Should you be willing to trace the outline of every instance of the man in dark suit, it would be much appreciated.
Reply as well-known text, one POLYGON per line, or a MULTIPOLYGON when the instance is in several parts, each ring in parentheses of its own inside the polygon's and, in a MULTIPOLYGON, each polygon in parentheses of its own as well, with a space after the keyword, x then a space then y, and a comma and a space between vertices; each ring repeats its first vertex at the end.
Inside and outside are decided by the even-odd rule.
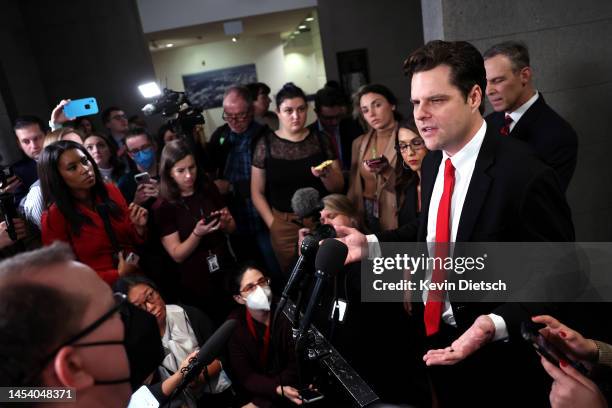
POLYGON ((539 158, 555 170, 565 192, 569 184, 576 166, 578 140, 574 129, 546 103, 543 96, 533 87, 528 49, 522 42, 508 41, 493 46, 484 53, 487 82, 486 94, 495 111, 486 117, 487 123, 503 135, 509 135, 525 142, 531 146, 539 158))
POLYGON ((352 141, 363 133, 361 126, 354 120, 345 114, 346 108, 346 99, 341 90, 327 86, 317 91, 315 95, 315 107, 314 109, 318 119, 307 127, 312 131, 322 132, 329 137, 333 146, 342 165, 342 169, 346 171, 350 170, 351 163, 352 141))
MULTIPOLYGON (((441 245, 455 242, 574 241, 574 232, 570 211, 554 171, 540 162, 524 144, 509 138, 501 138, 483 119, 483 91, 486 82, 484 64, 480 54, 470 43, 433 41, 412 53, 405 65, 406 72, 411 76, 411 97, 416 125, 428 149, 432 151, 424 160, 422 170, 422 210, 417 233, 418 240, 441 245)), ((499 406, 509 403, 546 402, 548 389, 543 385, 544 373, 539 368, 536 354, 526 348, 520 333, 520 324, 534 314, 548 309, 546 305, 509 303, 503 304, 453 302, 448 296, 436 301, 424 292, 423 303, 414 303, 413 315, 425 323, 425 342, 429 350, 424 357, 437 399, 441 406, 499 406), (520 364, 527 373, 519 381, 524 394, 512 393, 510 384, 517 382, 508 366, 520 364)), ((401 227, 392 234, 385 232, 366 237, 348 229, 339 229, 339 234, 349 246, 349 261, 362 256, 365 241, 382 241, 391 236, 395 238, 414 237, 414 225, 401 227)), ((436 271, 429 270, 431 281, 436 281, 436 271)))

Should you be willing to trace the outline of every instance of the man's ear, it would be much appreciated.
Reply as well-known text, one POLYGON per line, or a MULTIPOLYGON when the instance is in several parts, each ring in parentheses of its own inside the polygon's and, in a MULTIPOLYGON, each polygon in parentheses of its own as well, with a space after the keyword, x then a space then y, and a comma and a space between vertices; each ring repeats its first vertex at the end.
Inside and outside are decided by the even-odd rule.
POLYGON ((246 301, 239 295, 233 295, 234 300, 238 303, 244 305, 246 304, 246 301))
POLYGON ((84 389, 93 386, 95 381, 94 377, 87 371, 83 364, 83 360, 78 353, 76 348, 68 346, 64 347, 57 353, 53 362, 53 366, 55 374, 62 386, 74 388, 77 390, 84 389))
POLYGON ((531 69, 529 66, 522 68, 519 74, 520 76, 521 82, 524 86, 530 82, 531 81, 532 73, 531 69))
POLYGON ((468 95, 468 97, 467 101, 473 111, 475 110, 479 110, 479 108, 481 104, 483 96, 483 92, 481 87, 477 84, 473 86, 473 87, 468 95))

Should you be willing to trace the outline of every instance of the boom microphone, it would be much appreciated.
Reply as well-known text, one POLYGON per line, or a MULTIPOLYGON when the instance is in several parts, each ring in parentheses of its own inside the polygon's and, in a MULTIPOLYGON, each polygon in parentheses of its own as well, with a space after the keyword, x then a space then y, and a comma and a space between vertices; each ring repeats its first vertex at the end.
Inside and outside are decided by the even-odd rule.
POLYGON ((318 212, 323 209, 319 193, 314 187, 306 187, 297 190, 292 197, 291 202, 291 207, 293 211, 298 217, 302 219, 314 216, 318 212))
POLYGON ((348 253, 348 248, 345 244, 335 239, 329 238, 324 240, 320 247, 315 259, 315 266, 316 270, 315 275, 316 282, 312 291, 310 299, 300 325, 298 341, 309 328, 313 312, 321 294, 322 288, 328 277, 337 273, 344 267, 344 261, 348 253))
POLYGON ((232 319, 225 322, 220 326, 208 340, 204 343, 196 356, 189 365, 184 373, 182 381, 175 391, 177 393, 181 391, 191 382, 197 377, 204 367, 211 363, 216 358, 220 355, 227 343, 237 325, 237 321, 232 319))

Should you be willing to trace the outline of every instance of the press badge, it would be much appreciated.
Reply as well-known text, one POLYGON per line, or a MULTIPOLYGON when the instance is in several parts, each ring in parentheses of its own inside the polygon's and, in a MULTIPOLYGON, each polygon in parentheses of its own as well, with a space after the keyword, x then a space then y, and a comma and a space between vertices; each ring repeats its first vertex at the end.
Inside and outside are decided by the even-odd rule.
POLYGON ((219 270, 220 266, 216 254, 212 254, 207 257, 208 268, 210 273, 213 273, 219 270))

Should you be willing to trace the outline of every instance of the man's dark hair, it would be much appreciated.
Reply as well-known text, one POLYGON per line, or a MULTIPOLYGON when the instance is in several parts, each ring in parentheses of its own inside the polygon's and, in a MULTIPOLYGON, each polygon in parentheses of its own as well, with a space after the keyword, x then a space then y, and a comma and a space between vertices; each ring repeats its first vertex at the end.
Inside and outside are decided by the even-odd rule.
POLYGON ((346 97, 340 89, 329 87, 326 86, 316 92, 314 100, 315 108, 315 112, 319 113, 321 108, 324 107, 344 106, 347 104, 346 97))
POLYGON ((450 42, 438 40, 428 42, 428 43, 411 53, 404 63, 404 71, 410 78, 417 73, 431 70, 441 65, 446 65, 451 69, 450 80, 451 84, 457 87, 466 99, 475 85, 479 86, 482 92, 481 104, 479 109, 482 115, 484 111, 484 92, 486 88, 486 74, 483 57, 477 49, 470 43, 463 41, 450 42))
POLYGON ((526 67, 530 66, 530 60, 528 48, 525 43, 518 41, 507 41, 494 45, 486 50, 483 56, 484 60, 500 55, 506 56, 510 61, 512 65, 512 70, 516 72, 526 67))
POLYGON ((46 123, 39 118, 35 116, 31 115, 24 115, 26 116, 21 116, 16 119, 13 128, 14 131, 33 125, 38 125, 42 132, 47 133, 49 129, 46 123))
POLYGON ((263 94, 268 95, 270 94, 271 90, 267 84, 259 82, 253 82, 255 83, 250 83, 246 85, 246 87, 249 91, 251 95, 252 100, 256 100, 259 94, 263 94))
POLYGON ((126 143, 128 139, 134 137, 142 135, 145 135, 149 142, 153 144, 155 143, 155 141, 150 133, 144 128, 140 127, 136 127, 129 130, 127 136, 126 134, 125 139, 126 143))
POLYGON ((111 116, 112 112, 117 111, 122 111, 122 109, 118 107, 114 106, 111 106, 104 110, 101 115, 102 123, 106 125, 111 119, 111 116))
MULTIPOLYGON (((253 84, 248 84, 247 86, 241 85, 234 85, 228 88, 224 93, 223 100, 230 94, 236 94, 246 102, 249 107, 251 107, 255 99, 257 99, 257 92, 254 97, 251 89, 249 89, 249 85, 253 84)), ((269 87, 268 92, 269 94, 269 87)))
POLYGON ((48 247, 18 255, 0 263, 0 338, 0 383, 4 386, 43 386, 40 373, 48 353, 77 332, 88 301, 84 297, 28 279, 23 276, 34 270, 39 271, 53 264, 72 261, 74 257, 66 243, 56 243, 48 247))

